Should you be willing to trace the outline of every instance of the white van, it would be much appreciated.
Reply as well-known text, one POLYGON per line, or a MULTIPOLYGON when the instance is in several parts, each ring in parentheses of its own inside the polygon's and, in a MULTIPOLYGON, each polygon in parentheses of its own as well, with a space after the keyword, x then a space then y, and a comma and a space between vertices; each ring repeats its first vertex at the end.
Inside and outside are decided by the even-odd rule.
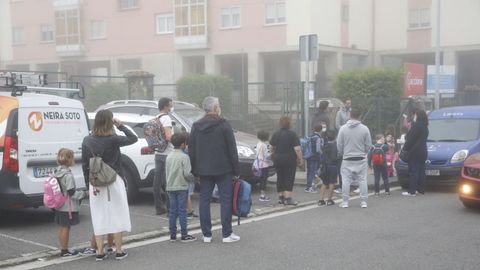
POLYGON ((53 172, 57 166, 56 158, 59 148, 68 148, 73 150, 75 154, 75 164, 72 168, 77 188, 86 188, 81 166, 81 145, 83 138, 89 134, 88 120, 83 106, 80 101, 58 96, 25 92, 15 95, 10 91, 0 90, 0 209, 35 207, 43 206, 43 185, 49 174, 53 172))

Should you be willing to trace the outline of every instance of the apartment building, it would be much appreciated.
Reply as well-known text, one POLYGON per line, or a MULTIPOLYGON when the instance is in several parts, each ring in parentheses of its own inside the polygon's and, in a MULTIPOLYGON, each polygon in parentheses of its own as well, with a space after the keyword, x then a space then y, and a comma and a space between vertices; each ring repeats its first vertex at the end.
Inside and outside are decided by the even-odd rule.
MULTIPOLYGON (((62 71, 72 74, 93 75, 121 75, 130 70, 143 70, 155 74, 155 83, 173 83, 183 75, 195 73, 223 74, 231 77, 238 82, 255 82, 298 81, 304 77, 298 51, 299 35, 318 34, 319 60, 311 65, 311 80, 317 81, 319 91, 331 91, 331 82, 338 71, 373 65, 379 66, 400 67, 406 62, 433 64, 436 27, 436 0, 165 0, 158 1, 152 0, 4 0, 0 12, 9 13, 9 21, 2 16, 0 56, 0 68, 20 70, 62 71)), ((458 66, 458 89, 463 89, 467 85, 480 83, 474 71, 480 68, 480 31, 475 28, 480 19, 480 2, 469 0, 442 0, 441 17, 441 37, 442 63, 458 66)))

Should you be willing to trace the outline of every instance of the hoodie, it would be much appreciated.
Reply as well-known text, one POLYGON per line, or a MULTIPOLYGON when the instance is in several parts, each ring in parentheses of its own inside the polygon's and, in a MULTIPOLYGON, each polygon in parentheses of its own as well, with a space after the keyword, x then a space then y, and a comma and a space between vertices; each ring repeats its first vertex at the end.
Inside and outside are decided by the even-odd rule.
POLYGON ((235 137, 234 138, 233 130, 230 125, 225 119, 213 114, 206 114, 204 117, 193 124, 189 140, 189 155, 192 169, 192 173, 196 176, 211 176, 229 174, 235 176, 239 176, 239 162, 235 137))
POLYGON ((369 129, 358 120, 352 119, 346 122, 346 124, 341 127, 337 139, 337 146, 339 154, 342 155, 344 160, 350 158, 365 158, 370 149, 372 145, 371 137, 369 129))
MULTIPOLYGON (((86 195, 84 191, 76 191, 76 187, 74 177, 69 167, 63 166, 59 166, 55 172, 54 176, 59 182, 64 196, 70 196, 71 200, 71 212, 79 212, 80 199, 81 201, 86 195)), ((64 205, 55 210, 63 212, 68 212, 69 204, 67 199, 64 205)))

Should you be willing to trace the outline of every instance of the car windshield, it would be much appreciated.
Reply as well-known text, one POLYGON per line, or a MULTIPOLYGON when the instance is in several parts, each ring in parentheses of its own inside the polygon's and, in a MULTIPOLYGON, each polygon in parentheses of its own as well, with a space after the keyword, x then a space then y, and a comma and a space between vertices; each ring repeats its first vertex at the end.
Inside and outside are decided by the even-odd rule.
POLYGON ((429 120, 429 132, 428 141, 445 142, 456 142, 478 140, 480 133, 480 120, 476 119, 440 119, 436 120, 429 120))
POLYGON ((177 115, 183 119, 190 127, 192 126, 194 122, 200 119, 205 115, 204 111, 198 108, 191 107, 187 108, 183 108, 179 109, 180 108, 175 107, 175 111, 177 115))

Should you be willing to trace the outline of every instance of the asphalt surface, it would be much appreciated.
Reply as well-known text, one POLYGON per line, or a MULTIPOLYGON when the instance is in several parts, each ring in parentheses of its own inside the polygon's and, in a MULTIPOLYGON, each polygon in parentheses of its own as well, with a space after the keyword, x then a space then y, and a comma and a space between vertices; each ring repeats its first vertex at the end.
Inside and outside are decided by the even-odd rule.
POLYGON ((370 197, 368 209, 360 209, 358 199, 351 200, 349 209, 342 209, 337 206, 319 207, 313 206, 291 210, 291 212, 276 213, 257 218, 234 228, 235 233, 242 237, 240 242, 229 244, 221 243, 221 235, 219 230, 214 232, 214 241, 208 245, 199 241, 191 243, 171 243, 164 241, 128 249, 129 257, 122 261, 115 261, 112 257, 102 262, 95 262, 93 257, 79 259, 67 262, 57 259, 50 262, 63 264, 49 266, 42 269, 86 269, 90 267, 97 269, 192 269, 379 269, 478 269, 480 264, 479 250, 480 244, 480 212, 465 209, 453 191, 434 191, 422 196, 411 198, 400 196, 401 190, 397 189, 390 196, 370 197))

